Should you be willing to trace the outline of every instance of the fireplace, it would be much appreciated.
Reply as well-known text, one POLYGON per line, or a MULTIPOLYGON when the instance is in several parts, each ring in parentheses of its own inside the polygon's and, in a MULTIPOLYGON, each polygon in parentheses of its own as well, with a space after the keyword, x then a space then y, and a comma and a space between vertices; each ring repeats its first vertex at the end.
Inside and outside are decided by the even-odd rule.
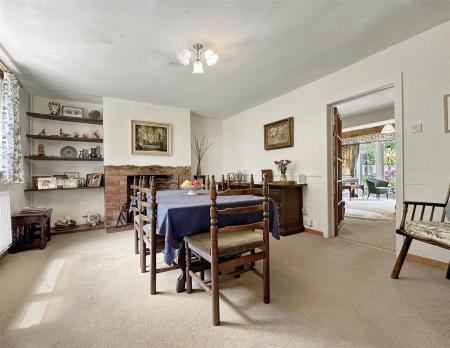
POLYGON ((105 223, 106 227, 115 226, 121 209, 124 203, 127 203, 131 193, 130 186, 134 183, 134 177, 145 176, 147 184, 149 177, 154 176, 156 179, 157 190, 163 190, 175 188, 178 182, 182 182, 186 179, 189 179, 191 175, 191 167, 187 166, 176 166, 178 167, 153 165, 149 166, 131 166, 127 165, 121 166, 111 166, 105 166, 105 223))

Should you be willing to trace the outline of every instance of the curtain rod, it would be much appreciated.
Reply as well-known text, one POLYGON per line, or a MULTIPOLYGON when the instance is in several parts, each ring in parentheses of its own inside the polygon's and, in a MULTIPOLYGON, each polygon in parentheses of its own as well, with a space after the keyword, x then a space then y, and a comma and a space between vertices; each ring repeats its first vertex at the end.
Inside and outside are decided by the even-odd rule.
MULTIPOLYGON (((0 59, 0 70, 7 73, 12 73, 6 64, 0 59)), ((22 86, 23 88, 23 84, 18 80, 16 76, 15 76, 21 88, 22 86)))

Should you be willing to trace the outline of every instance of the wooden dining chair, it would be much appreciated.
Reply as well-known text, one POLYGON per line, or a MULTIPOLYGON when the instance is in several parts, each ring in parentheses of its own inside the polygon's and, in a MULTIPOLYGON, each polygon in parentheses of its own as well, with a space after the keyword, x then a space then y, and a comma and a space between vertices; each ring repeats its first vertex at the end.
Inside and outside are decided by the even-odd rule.
MULTIPOLYGON (((406 201, 403 203, 404 207, 402 219, 399 229, 396 230, 396 233, 405 237, 404 242, 399 254, 393 270, 391 274, 391 278, 398 279, 402 267, 407 255, 410 246, 413 240, 415 240, 450 250, 450 185, 449 185, 445 202, 443 203, 438 203, 411 201, 406 201), (427 207, 430 214, 428 221, 424 221, 424 217, 427 207), (412 205, 412 212, 410 217, 410 221, 407 221, 408 211, 412 205), (442 210, 441 215, 434 213, 438 210, 442 210), (417 206, 421 212, 416 215, 417 206), (444 222, 446 214, 448 222, 444 222), (433 218, 437 215, 439 220, 433 218), (419 220, 415 219, 419 214, 419 220)), ((446 278, 450 280, 450 261, 447 269, 446 278)))
POLYGON ((134 240, 134 248, 135 254, 139 254, 139 226, 140 220, 139 215, 142 209, 138 204, 139 198, 140 193, 139 192, 140 188, 142 188, 144 183, 144 176, 134 176, 133 183, 130 188, 131 188, 132 192, 130 196, 130 210, 132 213, 133 222, 134 240))
POLYGON ((165 241, 165 236, 157 233, 157 225, 156 221, 157 215, 156 186, 155 178, 151 176, 150 183, 150 188, 140 188, 140 206, 147 209, 147 214, 139 214, 140 219, 139 230, 140 252, 140 258, 141 272, 146 273, 146 256, 150 254, 150 292, 152 295, 156 294, 156 274, 173 270, 179 268, 176 262, 169 266, 157 268, 156 263, 156 254, 164 251, 165 241))
POLYGON ((212 298, 213 325, 220 325, 219 300, 219 279, 234 278, 245 272, 252 271, 263 279, 263 293, 264 303, 270 303, 269 249, 269 209, 268 184, 265 178, 262 189, 262 203, 249 206, 241 206, 229 208, 218 209, 216 200, 218 196, 249 195, 261 195, 261 189, 240 189, 217 192, 213 175, 212 178, 210 197, 211 201, 210 214, 210 232, 195 234, 185 237, 186 254, 187 294, 192 293, 192 279, 201 286, 212 298), (249 224, 224 226, 219 228, 217 224, 218 216, 227 215, 253 214, 261 212, 262 220, 249 224), (197 256, 207 261, 211 266, 211 279, 207 281, 203 280, 190 269, 192 252, 197 256), (263 259, 263 274, 256 270, 254 263, 263 259), (255 232, 255 229, 262 229, 262 234, 255 232))

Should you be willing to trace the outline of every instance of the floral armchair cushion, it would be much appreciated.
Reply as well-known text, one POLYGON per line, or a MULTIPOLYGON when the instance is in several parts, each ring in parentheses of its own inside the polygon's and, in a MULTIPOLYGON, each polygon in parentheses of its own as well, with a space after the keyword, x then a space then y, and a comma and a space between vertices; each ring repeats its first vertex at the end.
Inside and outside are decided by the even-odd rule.
POLYGON ((413 237, 415 236, 421 238, 431 240, 450 247, 450 222, 424 221, 408 221, 405 225, 405 232, 413 237))

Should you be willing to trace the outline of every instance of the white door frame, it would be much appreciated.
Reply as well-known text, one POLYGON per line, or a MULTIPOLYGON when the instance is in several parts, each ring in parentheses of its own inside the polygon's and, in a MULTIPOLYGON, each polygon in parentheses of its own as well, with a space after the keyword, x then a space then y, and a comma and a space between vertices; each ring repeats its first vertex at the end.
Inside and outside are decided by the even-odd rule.
MULTIPOLYGON (((337 105, 363 97, 373 93, 381 91, 390 88, 394 89, 395 126, 396 132, 395 134, 396 142, 396 198, 398 202, 402 202, 404 197, 404 146, 403 101, 403 74, 399 73, 383 82, 377 84, 374 88, 347 98, 331 102, 327 106, 327 188, 328 206, 327 213, 328 227, 327 232, 323 237, 334 237, 333 225, 334 217, 334 209, 333 190, 334 186, 333 173, 333 127, 332 108, 337 105)), ((400 223, 402 211, 402 204, 396 204, 396 226, 400 223)), ((401 244, 401 238, 396 242, 396 246, 401 244)))

